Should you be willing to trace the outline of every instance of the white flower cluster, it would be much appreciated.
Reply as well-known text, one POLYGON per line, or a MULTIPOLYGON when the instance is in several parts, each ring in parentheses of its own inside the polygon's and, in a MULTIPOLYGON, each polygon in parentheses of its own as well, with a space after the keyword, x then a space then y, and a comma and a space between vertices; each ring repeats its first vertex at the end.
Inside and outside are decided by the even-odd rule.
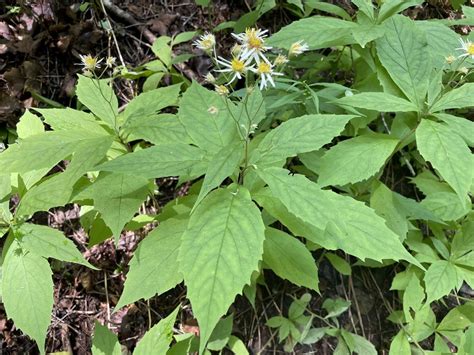
MULTIPOLYGON (((237 42, 232 49, 232 58, 230 59, 215 56, 215 61, 219 68, 215 72, 225 73, 228 86, 236 80, 240 80, 250 71, 258 75, 258 79, 260 83, 260 89, 267 88, 268 84, 275 86, 274 77, 283 75, 283 73, 274 70, 276 66, 282 65, 288 62, 288 58, 286 56, 279 54, 272 63, 265 54, 273 48, 265 45, 265 39, 269 30, 263 30, 256 28, 248 28, 242 33, 237 34, 231 33, 237 42)), ((215 53, 215 38, 211 33, 206 33, 193 43, 195 46, 209 54, 215 53)), ((308 50, 308 45, 299 41, 292 44, 289 51, 288 56, 296 56, 308 50)), ((221 85, 215 88, 222 95, 228 94, 228 89, 221 85)), ((216 79, 209 73, 206 77, 206 82, 212 82, 216 79)))
MULTIPOLYGON (((85 55, 79 55, 81 61, 78 65, 82 66, 82 69, 85 74, 90 73, 99 68, 100 68, 101 64, 104 59, 104 58, 100 58, 100 60, 98 57, 89 54, 85 55)), ((116 58, 111 56, 109 56, 105 58, 105 66, 105 67, 110 69, 114 67, 116 63, 116 58)))

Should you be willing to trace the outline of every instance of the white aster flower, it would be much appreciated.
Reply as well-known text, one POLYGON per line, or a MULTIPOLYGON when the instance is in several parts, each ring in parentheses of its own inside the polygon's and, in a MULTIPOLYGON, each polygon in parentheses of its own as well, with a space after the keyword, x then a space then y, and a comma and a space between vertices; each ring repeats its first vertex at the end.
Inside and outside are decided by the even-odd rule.
POLYGON ((199 39, 194 41, 193 44, 198 48, 206 52, 212 52, 216 43, 216 40, 214 35, 208 32, 205 33, 199 37, 199 39))
POLYGON ((81 60, 81 63, 77 64, 83 66, 83 71, 87 71, 91 72, 98 68, 100 63, 103 60, 93 56, 89 54, 87 55, 79 55, 81 60))
POLYGON ((215 90, 219 95, 223 96, 227 96, 229 93, 229 92, 228 88, 224 85, 217 85, 215 86, 215 90))
POLYGON ((271 49, 271 47, 265 46, 264 42, 267 35, 268 30, 263 30, 255 28, 247 28, 244 33, 236 34, 232 33, 232 36, 238 40, 241 45, 241 49, 240 58, 243 60, 247 60, 248 58, 252 58, 258 63, 260 63, 260 59, 263 59, 266 63, 271 64, 264 54, 264 52, 271 49))
POLYGON ((289 61, 287 57, 283 55, 279 54, 275 59, 274 61, 274 65, 281 65, 285 64, 289 61))
POLYGON ((268 83, 270 83, 274 88, 275 84, 274 81, 272 77, 272 76, 276 76, 283 75, 283 73, 275 72, 273 70, 273 65, 269 64, 265 62, 260 62, 257 67, 256 69, 252 69, 252 71, 258 74, 260 78, 260 89, 267 88, 268 83))
POLYGON ((107 68, 113 68, 115 66, 116 62, 116 58, 112 56, 108 56, 106 59, 105 63, 107 68))
POLYGON ((301 40, 294 43, 290 46, 289 52, 289 56, 296 56, 301 54, 309 49, 309 47, 306 43, 301 40))
POLYGON ((216 78, 214 76, 211 72, 208 72, 205 77, 205 79, 204 77, 206 83, 214 84, 216 82, 216 78))
POLYGON ((461 50, 465 52, 458 57, 466 57, 470 56, 472 60, 473 58, 474 60, 474 43, 468 40, 464 41, 463 39, 460 39, 461 47, 459 48, 457 48, 457 50, 461 50))
POLYGON ((236 79, 241 79, 246 72, 253 68, 249 66, 251 58, 246 61, 237 57, 235 57, 230 61, 220 57, 217 59, 217 63, 225 69, 216 70, 216 72, 230 73, 234 74, 228 84, 232 83, 236 79))

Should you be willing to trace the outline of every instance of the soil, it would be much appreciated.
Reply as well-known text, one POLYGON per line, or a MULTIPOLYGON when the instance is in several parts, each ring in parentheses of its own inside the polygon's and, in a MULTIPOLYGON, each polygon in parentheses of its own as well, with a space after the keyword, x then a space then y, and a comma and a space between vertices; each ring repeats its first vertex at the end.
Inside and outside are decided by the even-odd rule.
MULTIPOLYGON (((105 17, 101 7, 70 0, 0 1, 0 141, 6 143, 15 137, 12 133, 21 114, 28 108, 54 106, 75 106, 74 89, 80 54, 121 57, 128 66, 133 68, 154 59, 149 46, 150 36, 172 35, 185 31, 210 30, 222 22, 237 19, 249 10, 250 1, 216 0, 209 9, 196 6, 193 0, 146 1, 116 0, 113 4, 135 20, 134 24, 116 14, 113 8, 106 8, 120 50, 119 54, 111 32, 104 29, 105 17)), ((48 225, 62 230, 100 271, 93 271, 78 265, 53 263, 55 304, 47 341, 47 352, 64 351, 75 354, 90 354, 91 340, 95 320, 107 325, 117 334, 124 348, 131 352, 148 328, 170 313, 179 303, 184 307, 176 326, 183 332, 196 332, 198 328, 185 295, 185 287, 181 285, 163 295, 114 311, 114 307, 122 291, 128 263, 138 243, 148 230, 123 233, 117 246, 110 240, 88 249, 88 234, 80 227, 78 206, 70 205, 33 216, 33 222, 48 225)), ((399 308, 397 294, 388 290, 396 270, 392 268, 374 269, 354 267, 353 277, 342 276, 324 259, 320 265, 320 294, 312 293, 311 312, 322 315, 321 303, 327 298, 341 297, 353 302, 350 310, 339 318, 341 326, 370 340, 382 353, 386 353, 393 335, 398 331, 397 327, 386 319, 391 309, 399 308)), ((265 271, 266 286, 259 287, 254 309, 244 296, 239 296, 233 308, 235 322, 233 331, 246 345, 253 354, 276 354, 284 352, 275 332, 264 324, 273 316, 287 313, 292 298, 307 292, 279 279, 269 271, 265 271)), ((37 354, 38 350, 34 342, 22 334, 6 316, 5 311, 0 303, 0 354, 37 354)), ((157 209, 176 196, 185 194, 188 186, 178 189, 174 179, 161 179, 156 181, 160 192, 157 209)), ((455 16, 449 6, 438 2, 409 13, 413 18, 443 18, 455 16)), ((334 339, 326 338, 311 346, 296 346, 294 354, 333 354, 336 345, 334 339)), ((274 31, 294 19, 290 14, 280 9, 261 18, 261 25, 274 31)), ((118 83, 116 88, 124 104, 140 91, 141 80, 118 83)), ((199 79, 207 72, 208 61, 199 56, 186 64, 187 74, 199 79)), ((350 1, 340 0, 335 2, 352 12, 350 1)), ((226 46, 225 35, 221 35, 220 45, 226 46)), ((188 44, 176 50, 193 50, 188 44)), ((440 309, 439 314, 445 313, 447 309, 440 309)))

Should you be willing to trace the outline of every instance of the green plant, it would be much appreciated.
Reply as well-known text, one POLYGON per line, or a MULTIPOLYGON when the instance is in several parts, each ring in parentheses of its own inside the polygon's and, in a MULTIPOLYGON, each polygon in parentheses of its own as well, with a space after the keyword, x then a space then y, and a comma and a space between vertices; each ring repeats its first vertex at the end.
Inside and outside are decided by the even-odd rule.
MULTIPOLYGON (((18 125, 18 142, 0 154, 2 228, 9 233, 3 251, 2 296, 8 316, 43 349, 53 299, 48 257, 90 266, 59 231, 27 222, 32 213, 71 203, 82 205, 83 221, 94 245, 113 235, 118 240, 121 232, 155 220, 161 223, 142 241, 134 255, 117 308, 168 291, 183 281, 200 329, 199 352, 204 353, 216 327, 241 291, 256 288, 256 277, 270 267, 280 278, 318 292, 318 265, 307 245, 324 250, 341 250, 368 266, 385 267, 398 261, 406 270, 396 276, 393 289, 403 291, 403 315, 395 319, 402 329, 392 344, 394 354, 410 353, 411 342, 420 350, 420 341, 436 332, 436 348, 443 349, 444 338, 466 350, 473 342, 472 319, 453 333, 434 322, 431 304, 467 283, 474 288, 473 230, 474 216, 472 211, 474 123, 462 117, 463 110, 473 106, 472 56, 457 58, 460 36, 439 22, 415 21, 396 13, 423 1, 386 1, 376 10, 371 1, 358 0, 356 19, 315 16, 293 22, 266 40, 264 31, 252 28, 236 37, 239 42, 228 61, 215 55, 215 43, 198 40, 197 44, 211 55, 218 70, 207 80, 214 81, 216 92, 194 82, 155 89, 157 81, 120 111, 110 80, 79 75, 77 98, 90 112, 69 109, 37 109, 41 117, 27 111, 18 125), (194 183, 188 196, 171 201, 157 216, 134 216, 142 203, 154 195, 156 178, 172 176, 194 183), (383 172, 394 164, 398 173, 413 175, 410 179, 424 196, 421 202, 395 191, 395 182, 383 172), (15 211, 9 211, 9 197, 16 193, 21 200, 15 211), (63 172, 48 174, 61 161, 68 160, 63 172), (328 72, 340 77, 339 83, 325 76, 328 72), (333 47, 327 56, 314 50, 333 47), (429 322, 431 331, 418 331, 429 322), (43 122, 52 128, 47 132, 43 122)), ((295 303, 299 310, 268 325, 280 327, 280 340, 287 339, 287 350, 303 339, 302 332, 310 324, 299 299, 295 303)), ((161 64, 170 72, 172 66, 170 39, 166 37, 153 46, 161 64)), ((350 352, 364 341, 339 328, 328 333, 341 339, 350 352)), ((345 263, 328 252, 328 259, 346 273, 350 272, 345 263)), ((189 336, 179 346, 197 346, 189 336)), ((468 21, 473 21, 472 9, 464 8, 468 21)), ((225 345, 237 343, 227 332, 225 345)))

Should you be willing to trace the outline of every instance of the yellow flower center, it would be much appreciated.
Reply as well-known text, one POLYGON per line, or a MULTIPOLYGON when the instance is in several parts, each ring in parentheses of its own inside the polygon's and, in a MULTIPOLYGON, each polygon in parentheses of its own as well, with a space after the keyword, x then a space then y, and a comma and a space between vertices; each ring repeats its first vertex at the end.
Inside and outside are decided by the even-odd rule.
POLYGON ((236 58, 233 58, 231 62, 231 65, 232 69, 234 72, 243 73, 245 69, 245 64, 243 61, 236 58))
POLYGON ((474 55, 474 43, 468 43, 467 46, 466 52, 470 55, 474 55))
POLYGON ((201 42, 201 46, 207 49, 211 49, 213 46, 213 40, 209 38, 205 39, 204 38, 201 42))
POLYGON ((272 70, 270 65, 269 64, 265 62, 261 62, 258 66, 257 70, 259 74, 267 74, 271 73, 272 70))
POLYGON ((84 67, 90 70, 92 70, 96 68, 97 64, 97 58, 95 57, 90 56, 92 55, 87 55, 87 56, 83 58, 83 61, 84 67))
POLYGON ((253 27, 252 29, 248 29, 246 30, 246 34, 248 39, 247 41, 250 48, 258 49, 262 49, 263 45, 263 40, 258 37, 255 29, 253 27))

